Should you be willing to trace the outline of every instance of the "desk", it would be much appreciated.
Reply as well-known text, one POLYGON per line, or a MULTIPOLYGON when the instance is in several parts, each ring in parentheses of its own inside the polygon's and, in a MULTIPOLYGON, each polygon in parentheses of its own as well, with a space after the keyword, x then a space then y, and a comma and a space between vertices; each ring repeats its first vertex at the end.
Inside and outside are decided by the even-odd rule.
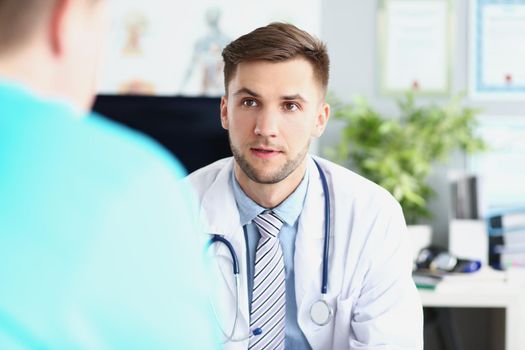
POLYGON ((446 278, 440 282, 435 290, 419 290, 424 307, 439 307, 452 308, 456 307, 467 308, 505 308, 505 350, 525 350, 525 270, 515 270, 504 272, 494 272, 486 269, 473 276, 446 278))

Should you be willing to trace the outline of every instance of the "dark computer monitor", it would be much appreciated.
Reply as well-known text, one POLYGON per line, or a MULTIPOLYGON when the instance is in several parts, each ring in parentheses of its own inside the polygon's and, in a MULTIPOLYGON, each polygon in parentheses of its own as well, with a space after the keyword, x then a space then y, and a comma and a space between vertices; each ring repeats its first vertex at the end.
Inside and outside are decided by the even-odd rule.
POLYGON ((226 131, 220 125, 220 98, 202 97, 137 96, 120 95, 97 95, 93 110, 108 118, 149 135, 171 151, 183 164, 189 173, 214 161, 231 155, 226 131))

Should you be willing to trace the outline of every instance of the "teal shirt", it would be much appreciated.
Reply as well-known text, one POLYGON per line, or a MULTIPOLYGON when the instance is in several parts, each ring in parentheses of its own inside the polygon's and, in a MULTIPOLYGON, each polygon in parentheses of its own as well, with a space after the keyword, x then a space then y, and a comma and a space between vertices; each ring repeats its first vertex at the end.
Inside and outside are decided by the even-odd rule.
POLYGON ((203 242, 197 241, 192 214, 188 208, 185 190, 177 187, 177 180, 185 174, 181 166, 172 159, 169 154, 148 138, 95 115, 80 119, 67 105, 38 98, 22 88, 0 80, 0 349, 210 349, 215 347, 215 330, 204 290, 204 268, 201 258, 203 242))

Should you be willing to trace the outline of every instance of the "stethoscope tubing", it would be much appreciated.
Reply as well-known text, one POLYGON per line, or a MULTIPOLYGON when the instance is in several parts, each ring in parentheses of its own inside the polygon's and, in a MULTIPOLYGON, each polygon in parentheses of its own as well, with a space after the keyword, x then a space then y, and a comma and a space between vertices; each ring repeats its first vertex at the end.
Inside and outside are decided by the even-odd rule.
POLYGON ((239 261, 236 253, 234 249, 232 244, 223 236, 218 234, 212 234, 210 239, 207 244, 206 249, 207 249, 212 245, 217 242, 219 242, 225 245, 229 251, 230 254, 232 258, 232 263, 233 273, 236 277, 240 274, 239 261))
POLYGON ((322 281, 321 294, 326 296, 328 284, 328 265, 329 247, 330 225, 330 194, 326 177, 320 166, 318 162, 314 160, 314 162, 318 169, 321 179, 323 189, 325 205, 324 206, 325 215, 324 232, 323 263, 322 270, 322 281))
MULTIPOLYGON (((330 207, 330 193, 326 177, 318 162, 314 158, 314 162, 319 172, 321 180, 324 196, 324 213, 325 217, 324 228, 324 239, 323 254, 322 273, 321 298, 318 302, 326 305, 326 310, 328 313, 328 318, 324 321, 316 321, 311 313, 312 320, 318 325, 325 326, 330 320, 333 315, 333 311, 326 301, 326 296, 328 288, 328 266, 330 231, 330 222, 331 218, 330 207)), ((236 283, 236 299, 238 304, 239 294, 239 273, 240 275, 239 261, 238 257, 233 246, 223 235, 217 234, 212 234, 210 239, 207 244, 206 249, 215 243, 221 243, 226 246, 232 258, 232 267, 233 273, 236 283)), ((243 337, 235 339, 234 334, 238 317, 239 308, 237 308, 233 328, 229 335, 220 327, 228 342, 229 341, 242 341, 248 339, 249 337, 243 337)))
MULTIPOLYGON (((315 159, 314 162, 318 170, 321 180, 324 196, 324 212, 325 216, 324 229, 324 243, 323 252, 322 275, 321 295, 326 295, 328 286, 328 267, 329 247, 330 225, 330 194, 326 177, 318 162, 315 159)), ((233 275, 239 275, 240 271, 238 257, 231 243, 223 236, 219 234, 212 234, 210 239, 208 242, 206 249, 210 246, 217 242, 223 243, 227 248, 232 258, 233 275)))

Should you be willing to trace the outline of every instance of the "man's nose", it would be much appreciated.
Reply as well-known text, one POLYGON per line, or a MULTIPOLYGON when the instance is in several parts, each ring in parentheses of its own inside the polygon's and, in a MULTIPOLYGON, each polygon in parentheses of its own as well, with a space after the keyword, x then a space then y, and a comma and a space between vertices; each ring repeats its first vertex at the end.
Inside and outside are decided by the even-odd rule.
POLYGON ((257 117, 255 128, 255 134, 260 136, 267 137, 275 137, 278 133, 278 127, 279 115, 278 111, 268 108, 264 108, 257 117))

